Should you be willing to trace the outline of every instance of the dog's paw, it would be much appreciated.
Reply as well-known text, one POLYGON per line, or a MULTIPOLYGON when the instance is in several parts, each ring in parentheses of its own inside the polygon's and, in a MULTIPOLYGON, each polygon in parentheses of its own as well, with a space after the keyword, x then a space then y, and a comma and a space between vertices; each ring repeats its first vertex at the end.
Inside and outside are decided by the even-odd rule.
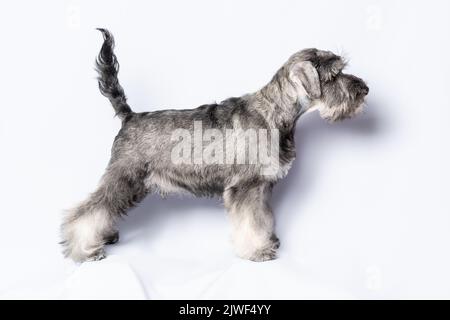
POLYGON ((267 261, 276 259, 277 257, 276 252, 277 254, 277 250, 280 246, 280 241, 276 235, 272 234, 270 238, 270 242, 267 247, 263 248, 264 249, 259 249, 250 256, 249 260, 259 262, 267 261))
POLYGON ((117 230, 116 232, 106 237, 105 238, 105 244, 107 245, 111 245, 117 243, 119 240, 119 233, 117 230))
POLYGON ((249 259, 249 260, 257 262, 260 262, 272 260, 276 259, 276 249, 273 247, 268 248, 259 250, 257 250, 249 259))
POLYGON ((98 261, 103 259, 106 258, 106 254, 103 248, 101 248, 93 253, 87 257, 86 257, 85 261, 91 262, 92 261, 98 261))
POLYGON ((279 248, 280 246, 280 241, 278 237, 274 234, 273 233, 270 239, 272 242, 273 247, 275 250, 279 248))

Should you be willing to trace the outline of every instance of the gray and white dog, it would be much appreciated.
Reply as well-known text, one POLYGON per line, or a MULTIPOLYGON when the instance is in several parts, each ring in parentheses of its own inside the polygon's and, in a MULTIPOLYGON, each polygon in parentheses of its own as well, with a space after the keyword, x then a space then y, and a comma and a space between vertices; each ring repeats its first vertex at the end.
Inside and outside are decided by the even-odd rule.
MULTIPOLYGON (((168 110, 138 113, 132 111, 117 77, 119 65, 113 51, 114 39, 106 29, 99 29, 103 34, 104 42, 96 62, 100 92, 109 99, 117 115, 122 120, 122 126, 113 143, 111 158, 97 189, 83 202, 67 214, 62 225, 64 254, 76 261, 97 260, 105 257, 104 246, 118 241, 117 223, 119 218, 150 193, 187 193, 197 196, 218 196, 222 198, 232 224, 232 239, 238 256, 255 261, 264 261, 274 259, 280 243, 274 231, 274 218, 269 202, 273 186, 288 173, 295 156, 294 134, 298 118, 306 112, 318 110, 322 118, 330 122, 352 117, 361 110, 369 90, 364 81, 352 75, 341 73, 346 64, 344 60, 331 52, 314 49, 305 49, 294 54, 276 73, 270 82, 258 91, 241 97, 230 98, 218 104, 210 104, 187 110, 168 110), (242 137, 247 144, 225 144, 227 156, 246 158, 252 145, 245 133, 254 130, 268 132, 269 139, 259 136, 258 144, 266 140, 275 141, 275 147, 264 163, 256 161, 250 162, 196 161, 206 154, 191 144, 180 153, 182 162, 174 158, 174 151, 179 149, 180 138, 174 139, 174 131, 184 133, 184 143, 189 142, 199 124, 205 133, 209 130, 208 138, 199 141, 201 147, 225 136, 232 137, 237 141, 242 137)), ((222 144, 214 153, 225 151, 222 144)))

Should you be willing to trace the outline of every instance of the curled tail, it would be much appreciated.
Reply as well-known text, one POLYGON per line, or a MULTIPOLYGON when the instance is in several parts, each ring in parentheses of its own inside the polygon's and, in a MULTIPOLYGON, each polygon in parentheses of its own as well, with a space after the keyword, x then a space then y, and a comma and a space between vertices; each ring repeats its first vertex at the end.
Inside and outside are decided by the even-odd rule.
POLYGON ((98 78, 99 89, 102 94, 109 99, 118 117, 123 120, 126 116, 128 114, 132 112, 131 107, 127 104, 127 100, 123 89, 119 83, 117 76, 119 69, 119 64, 113 50, 114 48, 114 39, 111 33, 105 29, 97 28, 103 34, 104 42, 96 60, 96 69, 99 75, 98 78))

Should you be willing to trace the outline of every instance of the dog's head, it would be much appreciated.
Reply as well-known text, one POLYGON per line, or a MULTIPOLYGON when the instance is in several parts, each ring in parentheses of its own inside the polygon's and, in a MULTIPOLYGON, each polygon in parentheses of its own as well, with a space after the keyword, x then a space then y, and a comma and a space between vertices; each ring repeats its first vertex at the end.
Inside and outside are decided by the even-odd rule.
POLYGON ((288 76, 297 88, 298 98, 300 102, 305 100, 305 98, 309 101, 307 111, 318 110, 322 118, 330 122, 350 118, 362 111, 364 100, 369 91, 368 87, 363 80, 355 76, 348 74, 342 72, 347 63, 340 57, 331 52, 314 49, 305 49, 293 55, 289 60, 286 66, 288 70, 288 76))

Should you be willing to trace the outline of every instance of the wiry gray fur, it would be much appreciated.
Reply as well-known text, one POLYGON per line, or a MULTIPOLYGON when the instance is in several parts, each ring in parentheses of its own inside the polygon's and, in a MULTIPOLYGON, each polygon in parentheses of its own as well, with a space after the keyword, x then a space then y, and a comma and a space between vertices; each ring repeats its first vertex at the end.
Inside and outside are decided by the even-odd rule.
POLYGON ((112 35, 106 29, 99 29, 104 37, 104 42, 97 60, 100 92, 109 99, 122 122, 122 126, 113 143, 111 159, 97 189, 85 201, 66 216, 62 226, 64 253, 76 261, 95 260, 104 258, 104 245, 118 241, 117 219, 150 193, 186 192, 198 196, 221 196, 233 226, 233 239, 238 256, 255 261, 263 261, 275 258, 279 242, 274 232, 274 221, 269 201, 273 185, 286 175, 295 157, 294 131, 297 119, 303 113, 318 109, 322 117, 331 122, 354 116, 361 107, 369 89, 361 79, 342 73, 345 63, 342 58, 330 52, 313 49, 302 50, 289 58, 269 83, 259 91, 236 98, 230 98, 218 104, 210 104, 187 110, 168 110, 139 113, 132 112, 126 101, 125 94, 117 79, 119 65, 113 52, 114 42, 112 35), (237 121, 243 129, 279 129, 279 170, 273 175, 261 175, 261 164, 174 164, 171 160, 171 151, 177 142, 170 139, 174 129, 184 128, 192 132, 194 121, 202 121, 203 129, 214 128, 224 131, 237 121))

